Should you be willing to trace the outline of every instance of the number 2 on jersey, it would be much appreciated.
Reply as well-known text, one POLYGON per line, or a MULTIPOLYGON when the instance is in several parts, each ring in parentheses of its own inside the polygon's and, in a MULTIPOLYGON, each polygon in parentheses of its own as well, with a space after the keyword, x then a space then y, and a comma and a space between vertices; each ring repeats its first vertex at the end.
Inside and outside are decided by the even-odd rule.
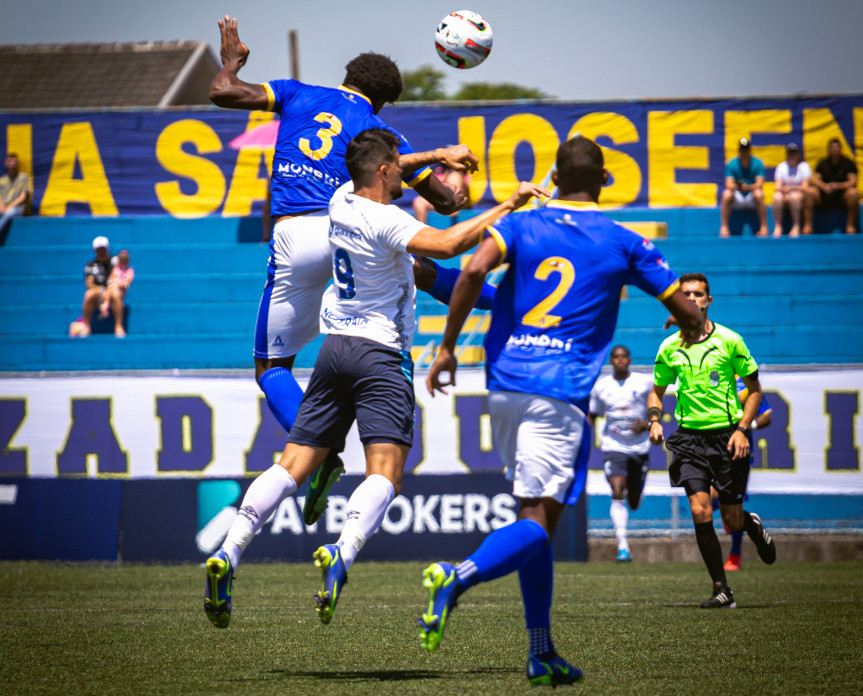
POLYGON ((302 137, 299 141, 299 148, 305 155, 314 160, 321 160, 327 157, 333 146, 333 138, 339 134, 342 130, 342 123, 335 115, 325 112, 321 112, 314 117, 315 121, 321 123, 327 123, 329 127, 319 129, 315 135, 321 142, 321 146, 312 150, 310 140, 302 137))
POLYGON ((353 299, 357 293, 350 256, 346 250, 339 248, 334 255, 334 272, 336 279, 336 284, 340 299, 353 299))
POLYGON ((560 323, 561 317, 550 313, 564 297, 574 283, 575 277, 575 269, 570 261, 562 257, 555 256, 547 258, 540 263, 534 275, 537 280, 547 281, 552 273, 559 273, 560 277, 557 287, 547 296, 526 313, 522 320, 523 324, 540 328, 547 328, 560 323))

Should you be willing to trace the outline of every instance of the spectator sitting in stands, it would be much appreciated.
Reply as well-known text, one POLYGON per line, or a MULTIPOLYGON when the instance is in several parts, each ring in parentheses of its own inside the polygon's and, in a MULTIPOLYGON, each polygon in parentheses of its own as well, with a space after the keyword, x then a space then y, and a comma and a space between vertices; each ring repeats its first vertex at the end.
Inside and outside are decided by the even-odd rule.
POLYGON ((4 241, 6 229, 11 223, 12 218, 26 213, 29 201, 29 178, 27 174, 20 171, 20 163, 17 154, 11 152, 6 156, 5 163, 6 173, 0 177, 0 243, 4 241))
MULTIPOLYGON (((448 168, 442 165, 436 165, 433 170, 436 177, 457 195, 460 191, 468 202, 464 206, 464 210, 471 207, 469 191, 469 175, 448 168)), ((428 213, 434 209, 432 205, 422 197, 417 194, 412 203, 415 218, 426 225, 428 213)), ((450 216, 455 220, 456 215, 450 216)))
POLYGON ((125 297, 129 287, 134 279, 134 270, 130 265, 130 256, 128 250, 122 249, 113 261, 113 267, 100 306, 100 315, 104 318, 108 318, 109 310, 113 313, 115 320, 115 337, 125 337, 126 333, 123 325, 125 297))
POLYGON ((841 142, 834 138, 828 143, 828 157, 819 161, 812 177, 813 200, 817 210, 838 209, 847 211, 846 233, 854 235, 857 231, 857 222, 859 215, 859 194, 857 190, 857 166, 853 160, 841 154, 841 142))
MULTIPOLYGON (((92 317, 95 309, 101 305, 105 298, 108 281, 113 268, 113 261, 109 254, 109 240, 103 236, 97 236, 92 243, 96 256, 84 266, 84 272, 86 288, 82 306, 82 316, 79 321, 83 321, 84 327, 76 334, 82 336, 90 336, 92 317)), ((125 336, 122 326, 122 314, 118 325, 119 333, 115 331, 116 336, 125 336)))
POLYGON ((720 237, 730 237, 729 222, 732 209, 753 209, 757 212, 760 226, 756 236, 767 236, 767 217, 763 191, 763 185, 765 177, 765 167, 760 159, 751 155, 751 141, 743 137, 739 142, 738 155, 727 163, 725 169, 725 189, 722 194, 720 204, 721 225, 720 230, 720 237))
POLYGON ((812 201, 810 190, 811 168, 808 163, 802 160, 799 147, 796 143, 789 143, 786 147, 787 158, 777 166, 774 173, 775 191, 773 198, 774 237, 781 237, 783 233, 783 218, 786 205, 791 215, 792 225, 788 237, 798 237, 801 231, 801 212, 803 220, 803 234, 811 234, 812 201))

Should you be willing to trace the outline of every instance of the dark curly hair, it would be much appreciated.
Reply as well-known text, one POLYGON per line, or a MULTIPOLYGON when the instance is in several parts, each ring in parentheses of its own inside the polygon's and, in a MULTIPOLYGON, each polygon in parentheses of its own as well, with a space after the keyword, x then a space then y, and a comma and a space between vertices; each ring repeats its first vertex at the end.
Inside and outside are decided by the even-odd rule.
POLYGON ((372 101, 396 102, 403 90, 403 84, 400 72, 396 65, 389 57, 371 52, 361 54, 350 61, 346 66, 346 72, 344 84, 357 88, 372 101))

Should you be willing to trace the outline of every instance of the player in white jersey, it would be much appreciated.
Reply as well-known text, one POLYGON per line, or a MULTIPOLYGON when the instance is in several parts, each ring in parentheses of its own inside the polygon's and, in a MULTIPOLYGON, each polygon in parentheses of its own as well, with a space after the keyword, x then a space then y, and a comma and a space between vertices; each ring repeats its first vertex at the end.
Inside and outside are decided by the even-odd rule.
POLYGON ((415 406, 410 352, 415 326, 415 292, 412 253, 439 259, 450 259, 477 244, 481 230, 501 216, 525 204, 533 195, 549 195, 543 188, 524 182, 507 201, 482 214, 442 231, 430 228, 389 202, 402 196, 397 136, 386 129, 369 129, 355 136, 347 146, 346 163, 352 182, 338 189, 331 201, 329 238, 333 261, 333 283, 323 300, 320 327, 326 335, 281 460, 252 483, 243 502, 250 507, 235 521, 220 552, 228 560, 218 593, 218 603, 207 612, 227 617, 223 622, 227 626, 231 612, 230 579, 240 554, 285 496, 293 494, 331 451, 342 451, 348 431, 356 419, 366 458, 366 477, 348 500, 347 520, 337 543, 321 546, 314 554, 315 564, 322 569, 322 589, 315 595, 319 617, 324 624, 330 623, 348 571, 367 538, 379 528, 389 504, 400 491, 404 465, 412 443, 415 406), (280 480, 280 484, 260 483, 264 477, 280 480))
POLYGON ((600 378, 595 385, 590 397, 589 420, 592 426, 598 417, 605 417, 601 438, 604 472, 612 490, 610 516, 614 527, 618 548, 617 561, 628 562, 631 558, 627 535, 628 513, 624 498, 628 498, 630 509, 636 510, 640 503, 649 467, 648 454, 650 446, 646 413, 648 395, 653 385, 652 376, 630 372, 631 357, 628 347, 618 345, 611 349, 610 357, 613 373, 600 378))

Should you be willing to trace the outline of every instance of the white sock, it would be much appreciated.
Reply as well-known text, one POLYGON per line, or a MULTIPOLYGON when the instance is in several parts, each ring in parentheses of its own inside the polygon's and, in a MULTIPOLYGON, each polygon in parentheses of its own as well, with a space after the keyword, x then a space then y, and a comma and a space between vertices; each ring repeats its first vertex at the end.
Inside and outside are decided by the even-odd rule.
POLYGON ((237 568, 242 553, 251 541, 255 534, 269 518, 283 499, 297 490, 297 484, 288 472, 282 466, 274 465, 258 476, 249 487, 243 499, 239 512, 232 525, 222 546, 231 561, 232 567, 237 568))
POLYGON ((338 542, 340 546, 340 554, 347 571, 368 538, 379 528, 389 505, 395 497, 395 490, 393 485, 385 476, 374 474, 366 478, 355 490, 348 501, 347 510, 347 518, 338 542))
POLYGON ((610 514, 617 540, 618 550, 629 550, 627 538, 628 509, 623 500, 613 500, 611 501, 610 514))

